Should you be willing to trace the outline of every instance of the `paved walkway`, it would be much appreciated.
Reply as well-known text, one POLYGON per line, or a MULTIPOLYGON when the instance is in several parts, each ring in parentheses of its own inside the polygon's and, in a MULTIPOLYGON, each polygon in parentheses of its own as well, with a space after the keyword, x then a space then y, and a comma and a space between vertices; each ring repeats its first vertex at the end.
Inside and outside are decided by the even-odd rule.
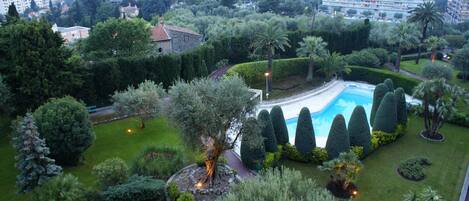
MULTIPOLYGON (((426 78, 422 77, 421 76, 405 70, 401 69, 400 70, 398 73, 414 78, 422 81, 428 80, 426 78)), ((390 63, 386 63, 385 66, 389 69, 395 72, 395 67, 394 65, 390 63)))
POLYGON ((249 178, 254 176, 254 173, 247 168, 245 166, 242 162, 238 155, 232 150, 228 150, 223 153, 225 158, 227 159, 227 163, 230 167, 234 169, 242 179, 249 178))

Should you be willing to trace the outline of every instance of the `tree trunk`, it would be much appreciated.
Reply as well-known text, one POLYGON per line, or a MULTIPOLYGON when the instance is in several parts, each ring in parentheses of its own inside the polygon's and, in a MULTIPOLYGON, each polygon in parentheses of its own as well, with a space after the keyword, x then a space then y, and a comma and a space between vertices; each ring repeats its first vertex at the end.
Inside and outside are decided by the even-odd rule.
POLYGON ((145 124, 144 119, 141 119, 140 124, 140 128, 143 129, 145 128, 145 124))
POLYGON ((428 22, 424 23, 424 24, 422 32, 422 35, 420 39, 420 43, 418 47, 418 54, 416 60, 416 64, 419 64, 419 62, 421 55, 421 47, 424 43, 425 38, 426 40, 426 35, 428 24, 428 22))
POLYGON ((308 71, 306 79, 307 82, 311 82, 313 79, 314 65, 314 63, 311 57, 309 61, 308 71))
POLYGON ((269 47, 268 50, 268 65, 267 74, 268 72, 267 81, 267 92, 271 92, 272 90, 272 83, 273 69, 272 71, 273 65, 273 50, 272 52, 271 47, 269 47))
POLYGON ((432 56, 431 57, 432 63, 435 63, 436 57, 436 48, 432 48, 432 56))
POLYGON ((207 174, 203 181, 201 181, 205 184, 212 185, 215 175, 216 175, 218 158, 219 158, 222 153, 223 150, 221 146, 215 145, 207 147, 206 154, 207 158, 204 163, 205 163, 206 173, 207 174))
POLYGON ((395 70, 398 72, 400 71, 401 55, 401 47, 398 47, 397 54, 396 62, 395 66, 395 70))

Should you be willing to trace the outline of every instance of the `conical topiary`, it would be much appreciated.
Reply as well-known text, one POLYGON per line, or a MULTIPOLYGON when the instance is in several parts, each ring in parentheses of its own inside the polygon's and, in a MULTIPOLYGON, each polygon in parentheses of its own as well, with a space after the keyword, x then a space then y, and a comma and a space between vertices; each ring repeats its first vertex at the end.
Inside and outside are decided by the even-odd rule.
POLYGON ((339 156, 339 154, 343 152, 347 152, 350 150, 350 146, 349 135, 346 127, 345 120, 343 116, 339 114, 335 117, 333 122, 331 128, 326 144, 326 149, 328 153, 329 159, 333 159, 339 156))
POLYGON ((397 125, 397 110, 395 98, 394 93, 390 92, 388 92, 383 99, 376 113, 375 122, 373 127, 373 131, 383 131, 387 133, 394 133, 396 129, 397 125))
POLYGON ((304 107, 301 111, 298 119, 296 131, 295 142, 295 146, 297 150, 301 153, 305 155, 311 152, 316 146, 314 130, 310 112, 308 108, 304 107))
POLYGON ((390 92, 393 92, 394 90, 394 84, 392 80, 388 78, 386 79, 385 79, 384 83, 387 87, 390 92))
POLYGON ((261 135, 261 132, 257 120, 254 118, 250 118, 243 124, 242 135, 241 146, 240 150, 241 154, 241 158, 243 162, 249 169, 256 170, 260 170, 262 167, 262 163, 265 158, 265 154, 264 141, 261 135))
POLYGON ((267 110, 263 110, 259 113, 258 118, 258 122, 261 129, 261 134, 264 138, 264 144, 266 152, 277 152, 278 150, 277 143, 272 124, 269 112, 267 110))
POLYGON ((288 131, 283 113, 283 112, 280 106, 274 106, 271 111, 271 113, 270 113, 273 126, 275 135, 277 140, 277 143, 281 145, 285 145, 285 144, 289 143, 289 136, 288 131))
POLYGON ((398 123, 402 125, 406 125, 408 120, 407 115, 407 105, 406 101, 405 92, 403 88, 397 88, 395 92, 396 103, 397 111, 397 119, 398 123))
POLYGON ((372 150, 371 139, 370 126, 369 126, 365 110, 362 106, 357 106, 354 110, 350 119, 348 126, 348 130, 350 137, 350 145, 353 146, 360 146, 364 148, 364 152, 365 156, 369 154, 372 150))
POLYGON ((387 86, 383 83, 381 83, 377 85, 374 91, 373 97, 373 101, 372 108, 370 116, 370 123, 372 127, 374 124, 375 116, 376 112, 378 109, 382 99, 383 99, 386 93, 390 91, 389 90, 387 86))

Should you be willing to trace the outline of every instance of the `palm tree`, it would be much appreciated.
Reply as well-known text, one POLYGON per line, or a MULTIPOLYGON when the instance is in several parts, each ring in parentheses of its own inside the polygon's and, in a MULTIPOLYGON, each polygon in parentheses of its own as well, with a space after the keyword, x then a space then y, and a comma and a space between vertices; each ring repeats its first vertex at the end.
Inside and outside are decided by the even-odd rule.
POLYGON ((303 38, 303 41, 299 43, 300 47, 295 51, 297 51, 297 55, 301 57, 308 57, 309 59, 309 66, 307 75, 306 79, 308 82, 313 80, 314 65, 314 61, 321 57, 326 55, 326 49, 327 43, 323 41, 322 37, 317 37, 310 36, 303 38))
POLYGON ((332 53, 327 53, 327 54, 321 62, 321 66, 323 66, 318 70, 321 72, 325 74, 326 78, 330 78, 335 74, 341 74, 344 72, 348 73, 349 71, 350 73, 350 69, 345 67, 346 63, 344 58, 340 53, 334 52, 331 54, 332 53))
POLYGON ((436 50, 439 48, 446 46, 449 43, 444 39, 439 37, 433 36, 432 36, 425 40, 425 42, 426 46, 430 49, 432 53, 431 55, 432 63, 434 63, 436 59, 436 50))
POLYGON ((411 25, 407 23, 403 22, 400 24, 392 29, 390 35, 388 39, 388 43, 392 45, 397 45, 397 56, 395 65, 396 69, 394 70, 399 71, 400 69, 401 55, 403 50, 405 50, 413 48, 418 41, 418 31, 411 25))
POLYGON ((424 43, 427 37, 427 33, 429 25, 433 25, 442 24, 443 22, 443 17, 442 15, 433 1, 425 1, 424 3, 417 5, 419 6, 410 11, 411 15, 409 18, 409 22, 419 23, 422 27, 422 32, 420 38, 420 44, 418 47, 418 55, 416 59, 416 65, 417 63, 418 65, 421 54, 421 47, 424 43))
POLYGON ((268 82, 267 92, 272 92, 272 74, 273 58, 277 49, 280 49, 281 51, 285 51, 285 47, 290 47, 289 40, 285 31, 278 27, 279 26, 269 25, 263 32, 258 33, 253 44, 255 51, 263 50, 267 52, 267 56, 268 62, 267 71, 266 73, 268 82))

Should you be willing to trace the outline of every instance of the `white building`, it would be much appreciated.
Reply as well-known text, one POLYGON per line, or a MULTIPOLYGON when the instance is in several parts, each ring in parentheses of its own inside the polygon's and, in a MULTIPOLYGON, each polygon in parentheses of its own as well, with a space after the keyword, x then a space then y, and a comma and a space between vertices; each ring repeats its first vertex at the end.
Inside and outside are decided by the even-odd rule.
POLYGON ((459 23, 469 19, 469 0, 448 0, 447 9, 445 15, 445 22, 454 23, 459 23))
MULTIPOLYGON (((4 15, 7 14, 9 6, 12 4, 10 3, 14 3, 19 14, 23 13, 26 9, 30 7, 31 1, 32 0, 0 0, 0 14, 4 15)), ((36 4, 41 8, 47 8, 48 6, 49 1, 47 0, 35 0, 36 4)))
POLYGON ((88 37, 90 28, 78 26, 68 27, 58 27, 55 23, 52 28, 53 31, 55 32, 59 32, 67 45, 67 43, 72 43, 80 39, 83 39, 88 37))
POLYGON ((377 19, 400 20, 405 19, 411 14, 408 12, 415 8, 426 0, 323 0, 323 6, 326 6, 328 8, 328 12, 332 13, 336 12, 340 12, 349 17, 355 17, 366 16, 371 19, 377 19))

